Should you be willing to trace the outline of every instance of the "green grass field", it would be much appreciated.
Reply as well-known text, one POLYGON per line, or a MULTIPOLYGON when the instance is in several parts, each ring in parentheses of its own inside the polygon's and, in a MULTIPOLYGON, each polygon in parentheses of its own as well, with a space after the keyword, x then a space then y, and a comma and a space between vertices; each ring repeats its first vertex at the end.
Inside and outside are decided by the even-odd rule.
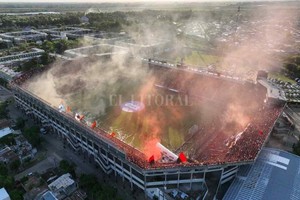
MULTIPOLYGON (((197 51, 192 51, 191 54, 185 56, 184 59, 184 63, 189 65, 193 65, 201 67, 207 67, 207 66, 215 63, 218 62, 218 58, 217 56, 205 54, 201 52, 197 51)), ((180 60, 180 58, 177 58, 178 63, 180 60)))
POLYGON ((180 102, 176 98, 181 98, 178 94, 170 91, 158 88, 152 85, 145 96, 149 95, 152 97, 144 100, 145 108, 138 112, 128 112, 122 111, 121 105, 126 102, 133 100, 141 102, 141 94, 148 80, 140 81, 130 79, 122 78, 113 85, 103 90, 101 96, 97 90, 77 93, 71 96, 69 102, 70 106, 85 113, 92 113, 100 101, 106 103, 105 112, 94 114, 90 116, 86 116, 86 119, 96 119, 98 126, 116 133, 116 137, 137 148, 142 149, 145 141, 158 136, 161 143, 172 150, 175 150, 182 145, 187 137, 188 131, 194 124, 197 124, 200 117, 200 109, 192 106, 168 105, 160 102, 157 104, 155 97, 163 98, 167 95, 173 95, 175 100, 173 101, 175 104, 180 102), (110 106, 109 97, 111 91, 120 98, 110 106))

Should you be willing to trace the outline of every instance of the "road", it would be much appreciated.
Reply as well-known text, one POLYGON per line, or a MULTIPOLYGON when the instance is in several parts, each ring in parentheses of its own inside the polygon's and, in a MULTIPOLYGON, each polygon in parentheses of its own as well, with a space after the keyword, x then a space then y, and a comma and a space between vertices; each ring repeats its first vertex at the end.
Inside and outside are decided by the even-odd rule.
POLYGON ((54 168, 61 159, 59 157, 52 155, 53 156, 49 156, 45 159, 41 161, 35 165, 27 169, 16 175, 14 176, 15 180, 19 180, 23 177, 29 174, 29 173, 36 172, 40 174, 44 173, 45 172, 49 169, 54 168))

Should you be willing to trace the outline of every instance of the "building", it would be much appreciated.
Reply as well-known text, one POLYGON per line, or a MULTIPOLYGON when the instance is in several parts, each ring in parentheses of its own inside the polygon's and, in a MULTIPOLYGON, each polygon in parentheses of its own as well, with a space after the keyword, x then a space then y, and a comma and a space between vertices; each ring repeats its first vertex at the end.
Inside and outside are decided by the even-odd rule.
POLYGON ((82 28, 76 27, 65 27, 61 28, 57 28, 47 29, 41 30, 46 33, 52 37, 55 38, 62 37, 70 39, 74 39, 82 37, 85 35, 89 34, 93 32, 93 30, 89 29, 82 28))
POLYGON ((11 32, 3 33, 0 34, 0 38, 4 39, 5 40, 9 40, 13 42, 15 44, 20 44, 26 42, 34 42, 44 40, 46 39, 47 35, 46 33, 37 31, 35 30, 30 30, 28 31, 11 32))
POLYGON ((13 44, 11 40, 5 39, 0 38, 0 49, 5 48, 10 48, 13 44))
POLYGON ((21 162, 24 162, 25 160, 34 158, 34 157, 37 152, 36 148, 33 148, 32 146, 23 135, 20 135, 14 138, 16 143, 16 147, 17 153, 19 157, 21 162))
MULTIPOLYGON (((12 69, 9 67, 3 66, 5 65, 0 65, 0 78, 4 79, 4 80, 8 81, 12 80, 12 78, 20 74, 20 72, 17 72, 12 69)), ((11 64, 13 64, 12 62, 11 64)))
POLYGON ((48 187, 46 183, 39 175, 35 173, 31 173, 30 175, 27 175, 27 181, 26 179, 23 183, 22 181, 22 186, 26 192, 23 196, 23 199, 26 200, 40 200, 44 193, 48 191, 48 187))
POLYGON ((258 82, 266 88, 267 88, 267 92, 266 96, 269 101, 274 102, 285 101, 287 100, 285 96, 285 94, 283 90, 273 83, 269 81, 265 78, 259 78, 258 82))
POLYGON ((21 74, 21 72, 16 72, 13 68, 13 67, 18 65, 35 58, 40 58, 43 54, 45 51, 41 49, 36 48, 32 48, 30 52, 24 52, 18 53, 11 55, 0 57, 0 78, 2 78, 8 81, 10 81, 12 78, 21 74))
POLYGON ((6 146, 4 148, 0 150, 0 162, 5 164, 9 164, 13 162, 14 161, 19 160, 19 157, 18 156, 10 147, 6 146))
POLYGON ((1 188, 0 191, 0 200, 10 200, 11 199, 9 195, 5 189, 6 188, 1 188))
POLYGON ((53 193, 57 199, 62 199, 71 194, 77 189, 77 185, 75 181, 72 179, 70 174, 68 173, 61 176, 54 181, 48 185, 49 188, 53 193))
POLYGON ((87 195, 83 190, 79 189, 77 190, 71 194, 71 195, 64 199, 65 200, 83 200, 87 198, 87 195))
POLYGON ((84 15, 84 16, 81 17, 80 20, 81 23, 89 23, 89 18, 88 17, 84 15))
MULTIPOLYGON (((0 129, 7 128, 5 127, 10 127, 11 125, 11 121, 10 121, 7 119, 1 119, 0 122, 0 129)), ((4 92, 0 95, 4 94, 5 96, 5 92, 4 92)), ((6 92, 6 89, 5 90, 6 92)))
POLYGON ((51 191, 46 191, 48 192, 45 192, 39 200, 58 200, 55 196, 51 191))
POLYGON ((13 133, 14 130, 13 130, 8 127, 1 129, 0 132, 0 139, 5 136, 13 133))
POLYGON ((223 199, 226 200, 236 200, 240 199, 247 200, 263 200, 276 199, 281 200, 285 199, 298 200, 300 199, 300 157, 282 150, 269 148, 263 148, 257 159, 253 164, 249 165, 241 166, 238 172, 236 177, 226 193, 223 199))
POLYGON ((94 34, 85 35, 84 38, 84 39, 92 44, 109 44, 113 45, 118 41, 122 41, 127 40, 129 39, 128 34, 127 36, 125 32, 118 33, 108 32, 101 31, 94 34))
POLYGON ((40 57, 45 51, 41 49, 36 48, 32 48, 30 52, 23 52, 12 55, 11 55, 0 57, 0 67, 1 65, 6 66, 13 66, 19 63, 21 63, 25 61, 31 60, 31 59, 40 57))

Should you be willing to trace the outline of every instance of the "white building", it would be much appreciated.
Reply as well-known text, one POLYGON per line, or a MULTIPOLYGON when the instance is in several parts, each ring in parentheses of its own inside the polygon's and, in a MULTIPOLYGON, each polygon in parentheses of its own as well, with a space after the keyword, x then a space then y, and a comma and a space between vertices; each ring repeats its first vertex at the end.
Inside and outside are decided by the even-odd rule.
POLYGON ((13 130, 8 127, 1 129, 0 132, 0 138, 4 137, 5 136, 13 133, 13 130))
POLYGON ((77 186, 76 182, 72 179, 70 174, 68 173, 66 174, 64 174, 58 178, 50 184, 48 186, 49 188, 53 193, 57 199, 62 199, 74 192, 77 188, 77 186))

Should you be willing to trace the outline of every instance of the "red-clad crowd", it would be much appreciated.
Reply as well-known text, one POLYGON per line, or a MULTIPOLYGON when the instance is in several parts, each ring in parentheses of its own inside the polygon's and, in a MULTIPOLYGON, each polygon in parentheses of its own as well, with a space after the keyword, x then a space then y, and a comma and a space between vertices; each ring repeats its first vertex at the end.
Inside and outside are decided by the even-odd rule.
MULTIPOLYGON (((149 162, 149 158, 146 158, 145 154, 120 140, 114 135, 95 126, 92 128, 94 133, 112 142, 112 144, 125 153, 127 160, 145 169, 152 168, 167 168, 181 166, 206 165, 221 165, 227 163, 233 163, 249 161, 253 160, 261 149, 275 122, 283 110, 283 106, 277 106, 267 107, 262 105, 262 108, 253 115, 248 126, 234 145, 230 146, 230 147, 224 143, 228 139, 228 135, 220 133, 216 134, 221 117, 211 124, 201 126, 199 131, 209 134, 216 135, 216 137, 211 140, 205 149, 196 155, 194 161, 189 160, 188 162, 180 163, 176 162, 172 163, 149 162)), ((194 98, 200 98, 205 95, 198 95, 201 94, 205 94, 206 98, 212 99, 216 98, 219 100, 223 98, 226 101, 231 101, 231 96, 227 94, 225 90, 229 92, 233 90, 243 91, 245 101, 251 97, 253 100, 253 94, 257 94, 257 98, 261 101, 263 95, 259 93, 264 91, 252 92, 247 93, 247 91, 255 90, 255 87, 232 83, 221 80, 216 81, 211 78, 206 77, 202 79, 197 78, 192 75, 185 76, 177 72, 175 72, 170 74, 166 79, 163 72, 158 74, 157 83, 169 88, 173 88, 194 98)), ((19 85, 36 74, 42 72, 41 68, 24 73, 17 78, 13 82, 19 85)), ((69 113, 63 113, 70 117, 75 118, 69 113)))

